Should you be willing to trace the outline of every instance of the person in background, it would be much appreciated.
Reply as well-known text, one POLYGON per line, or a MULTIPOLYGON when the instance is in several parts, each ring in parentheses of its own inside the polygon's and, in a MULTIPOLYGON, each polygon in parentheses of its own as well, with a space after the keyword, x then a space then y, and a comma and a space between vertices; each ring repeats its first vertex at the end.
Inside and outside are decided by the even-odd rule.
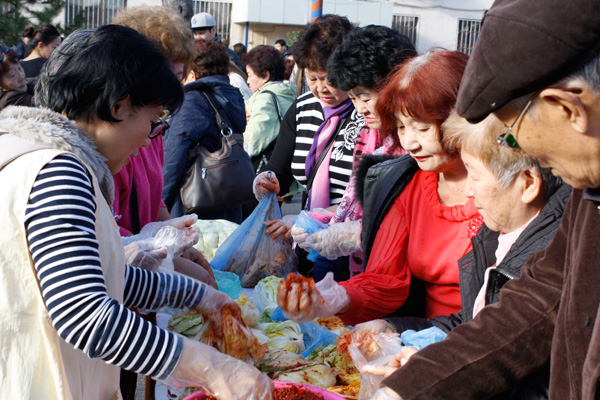
MULTIPOLYGON (((364 117, 366 122, 355 141, 353 167, 355 172, 362 154, 399 155, 406 153, 395 144, 391 137, 393 133, 387 134, 385 144, 380 130, 381 124, 375 108, 378 98, 377 90, 392 70, 406 60, 417 55, 416 51, 408 38, 389 28, 382 26, 371 25, 355 29, 344 38, 342 45, 335 50, 328 61, 327 67, 332 84, 347 92, 358 112, 364 117)), ((349 255, 349 270, 334 270, 335 281, 344 281, 357 274, 364 271, 363 258, 361 247, 362 208, 359 203, 356 185, 356 175, 352 174, 340 205, 329 221, 331 228, 314 234, 309 238, 303 228, 293 227, 291 233, 298 245, 308 251, 313 248, 319 252, 322 258, 335 259, 349 255)), ((321 280, 329 270, 318 268, 327 264, 315 263, 314 277, 316 281, 321 280)))
POLYGON ((252 49, 246 56, 248 75, 248 84, 253 93, 253 95, 246 104, 247 122, 246 130, 244 134, 244 148, 250 156, 256 171, 262 161, 266 165, 273 152, 283 116, 288 110, 295 99, 294 93, 289 86, 283 83, 284 67, 283 58, 280 53, 271 46, 261 45, 252 49))
MULTIPOLYGON (((273 154, 265 170, 272 171, 270 181, 268 172, 261 172, 254 181, 254 192, 258 201, 270 190, 281 195, 287 195, 296 179, 302 185, 306 185, 306 191, 303 197, 302 208, 307 210, 331 208, 330 213, 340 203, 351 174, 355 138, 364 124, 364 119, 355 109, 346 92, 330 84, 328 80, 327 61, 335 49, 341 44, 343 39, 354 27, 345 17, 329 14, 318 18, 304 29, 295 45, 294 50, 297 62, 306 72, 311 91, 299 97, 285 115, 273 154)), ((291 237, 290 231, 295 216, 290 215, 280 219, 265 222, 268 226, 265 233, 275 238, 282 234, 287 239, 291 237)), ((301 263, 300 270, 307 273, 312 270, 313 264, 300 254, 301 263)), ((343 267, 347 268, 347 259, 338 261, 343 267)))
POLYGON ((416 56, 402 63, 388 81, 379 96, 376 108, 384 135, 391 135, 395 143, 407 151, 407 155, 382 162, 376 157, 364 155, 357 172, 357 181, 363 209, 362 227, 363 251, 366 266, 365 271, 344 282, 336 283, 330 273, 318 285, 312 296, 298 283, 280 285, 277 300, 279 306, 290 319, 304 321, 337 314, 346 324, 352 325, 397 313, 408 316, 431 318, 458 312, 461 307, 457 261, 472 249, 471 238, 476 235, 482 221, 474 202, 466 196, 467 173, 455 143, 447 139, 442 125, 453 109, 468 56, 461 52, 438 50, 416 56), (334 301, 319 301, 320 296, 334 301))
POLYGON ((15 51, 5 46, 0 46, 0 110, 10 105, 32 106, 33 102, 33 84, 27 84, 23 70, 18 60, 18 57, 15 51))
POLYGON ((247 50, 245 45, 241 43, 236 43, 233 47, 233 51, 237 54, 240 59, 242 63, 243 69, 246 73, 246 64, 244 60, 244 56, 247 54, 247 50))
MULTIPOLYGON (((217 109, 233 131, 241 133, 245 131, 246 126, 245 107, 243 99, 237 89, 230 85, 227 77, 229 65, 227 54, 222 46, 218 42, 195 39, 194 43, 197 50, 197 55, 192 65, 184 86, 185 99, 179 112, 172 117, 171 126, 165 138, 165 165, 163 169, 164 185, 162 198, 173 217, 182 216, 185 212, 180 196, 180 190, 186 169, 189 151, 192 146, 201 145, 211 153, 221 148, 221 133, 216 121, 216 114, 205 96, 209 96, 217 109)), ((240 224, 242 220, 242 208, 241 206, 198 215, 199 219, 225 219, 240 224)))
POLYGON ((32 80, 38 77, 43 66, 53 52, 61 43, 61 35, 57 28, 49 24, 43 24, 36 28, 28 42, 28 46, 31 51, 31 53, 21 61, 21 65, 28 80, 32 80))
POLYGON ((285 40, 281 39, 279 39, 275 41, 274 48, 282 54, 284 58, 287 57, 288 53, 288 47, 285 40))
MULTIPOLYGON (((137 155, 129 157, 129 161, 117 174, 113 175, 115 194, 113 205, 113 212, 122 237, 138 234, 149 222, 168 221, 171 217, 162 199, 162 190, 164 185, 162 171, 164 164, 163 130, 155 133, 148 146, 140 148, 137 155)), ((155 7, 141 6, 122 10, 114 16, 112 23, 132 28, 156 44, 163 55, 170 61, 171 69, 179 82, 181 82, 195 56, 195 48, 193 44, 192 33, 182 16, 173 9, 160 6, 155 7)), ((200 252, 191 247, 180 257, 174 257, 173 262, 175 271, 217 287, 210 265, 200 252)), ((121 389, 124 400, 134 399, 138 375, 124 370, 121 377, 121 389)), ((147 318, 154 322, 154 315, 150 314, 147 318)), ((152 383, 147 382, 147 385, 153 387, 152 383)))
MULTIPOLYGON (((211 14, 205 13, 200 13, 193 16, 191 20, 191 24, 194 36, 194 39, 200 39, 208 41, 216 41, 221 44, 223 44, 221 38, 217 32, 217 26, 215 18, 211 14)), ((244 67, 240 58, 234 51, 223 45, 228 54, 230 61, 229 71, 228 75, 231 85, 238 88, 244 99, 246 101, 252 96, 252 92, 246 83, 247 77, 244 67)))
POLYGON ((27 45, 29 41, 33 35, 34 29, 33 27, 25 27, 21 34, 21 41, 13 46, 13 50, 17 53, 18 59, 21 60, 29 55, 31 51, 27 45))
POLYGON ((561 224, 550 244, 523 266, 520 279, 511 280, 504 285, 500 301, 492 306, 483 308, 472 321, 455 329, 441 342, 430 345, 414 355, 382 383, 385 387, 379 399, 420 399, 424 398, 471 399, 488 398, 511 388, 542 366, 550 361, 550 380, 549 399, 597 399, 600 392, 600 319, 600 273, 597 262, 600 258, 600 222, 598 189, 600 180, 600 3, 578 0, 570 2, 568 7, 558 0, 540 2, 497 0, 487 13, 462 82, 457 104, 458 114, 475 123, 492 113, 505 125, 499 144, 527 153, 575 188, 566 206, 561 224), (556 41, 556 26, 563 27, 560 41, 556 41))
MULTIPOLYGON (((79 30, 70 35, 50 58, 39 79, 35 102, 40 108, 10 107, 0 113, 2 152, 0 157, 1 213, 0 248, 0 308, 0 351, 3 355, 0 382, 4 396, 17 399, 63 398, 96 400, 119 399, 119 368, 146 374, 175 386, 200 386, 212 395, 233 400, 271 399, 272 382, 254 367, 224 354, 215 349, 145 322, 127 307, 137 307, 152 310, 165 306, 194 309, 220 325, 218 314, 223 307, 231 309, 234 324, 244 327, 239 306, 224 293, 184 276, 152 272, 126 265, 122 242, 111 212, 113 197, 112 177, 140 147, 147 145, 158 115, 166 108, 176 111, 183 100, 183 91, 167 60, 152 43, 131 28, 106 24, 95 30, 79 30)), ((255 339, 242 334, 239 346, 252 352, 258 344, 255 339)))

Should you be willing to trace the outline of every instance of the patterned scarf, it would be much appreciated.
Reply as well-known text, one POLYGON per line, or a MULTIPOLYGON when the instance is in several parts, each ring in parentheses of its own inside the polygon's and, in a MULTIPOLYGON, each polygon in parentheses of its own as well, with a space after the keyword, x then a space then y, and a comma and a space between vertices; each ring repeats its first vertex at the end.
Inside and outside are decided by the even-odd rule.
MULTIPOLYGON (((324 150, 330 138, 338 132, 338 125, 341 119, 346 117, 354 108, 350 99, 347 100, 335 108, 323 106, 325 121, 321 124, 316 133, 311 147, 306 160, 305 169, 306 176, 309 177, 312 170, 321 154, 324 150)), ((330 146, 326 155, 319 167, 317 171, 308 195, 307 209, 318 208, 326 208, 330 206, 330 192, 329 165, 331 160, 331 156, 334 146, 330 146)))

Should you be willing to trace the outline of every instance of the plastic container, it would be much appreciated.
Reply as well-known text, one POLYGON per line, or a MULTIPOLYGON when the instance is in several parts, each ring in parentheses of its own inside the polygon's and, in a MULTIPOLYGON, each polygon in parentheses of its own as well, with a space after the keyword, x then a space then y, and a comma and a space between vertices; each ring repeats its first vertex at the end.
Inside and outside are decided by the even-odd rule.
MULTIPOLYGON (((274 387, 277 388, 292 386, 293 385, 302 387, 306 389, 315 394, 322 396, 326 400, 346 400, 340 396, 325 389, 309 385, 305 385, 293 383, 274 381, 274 387)), ((201 391, 189 395, 182 400, 204 400, 207 396, 201 391)))

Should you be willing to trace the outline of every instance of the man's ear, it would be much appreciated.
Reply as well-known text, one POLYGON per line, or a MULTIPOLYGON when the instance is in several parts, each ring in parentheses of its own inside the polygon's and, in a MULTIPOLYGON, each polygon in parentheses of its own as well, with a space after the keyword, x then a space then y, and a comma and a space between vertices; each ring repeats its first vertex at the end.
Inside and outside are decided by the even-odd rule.
POLYGON ((573 92, 557 88, 548 88, 541 91, 539 96, 548 106, 553 107, 556 114, 559 118, 563 118, 571 127, 574 131, 581 133, 587 133, 590 124, 588 112, 582 100, 585 90, 581 93, 573 92))
POLYGON ((217 28, 218 27, 214 26, 210 28, 212 33, 216 35, 217 29, 217 28))
POLYGON ((111 112, 112 117, 120 121, 122 121, 130 110, 131 106, 130 95, 128 94, 122 98, 112 107, 111 112))
POLYGON ((521 195, 521 199, 524 203, 531 204, 535 202, 539 197, 542 191, 543 186, 543 180, 540 172, 534 169, 526 169, 521 171, 520 175, 518 179, 522 182, 523 188, 521 195))

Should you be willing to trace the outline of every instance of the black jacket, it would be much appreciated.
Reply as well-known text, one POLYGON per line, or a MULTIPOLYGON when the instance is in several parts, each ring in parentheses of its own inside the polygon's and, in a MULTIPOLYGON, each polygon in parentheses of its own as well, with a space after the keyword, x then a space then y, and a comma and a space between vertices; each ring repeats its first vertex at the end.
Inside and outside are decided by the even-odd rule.
POLYGON ((394 202, 418 170, 418 166, 415 160, 407 155, 399 157, 371 155, 362 155, 356 174, 356 187, 360 202, 363 208, 362 227, 362 238, 364 258, 364 265, 367 265, 368 260, 378 229, 394 202))

